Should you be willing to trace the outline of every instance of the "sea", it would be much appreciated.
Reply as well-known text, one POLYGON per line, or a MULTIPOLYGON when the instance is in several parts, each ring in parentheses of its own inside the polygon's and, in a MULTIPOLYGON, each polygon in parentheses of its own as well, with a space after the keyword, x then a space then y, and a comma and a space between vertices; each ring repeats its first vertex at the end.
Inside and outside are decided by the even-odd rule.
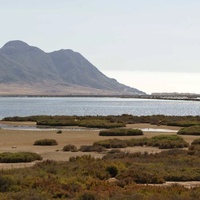
POLYGON ((85 115, 98 116, 116 115, 129 114, 138 116, 149 115, 159 115, 157 114, 166 115, 183 116, 190 115, 195 116, 200 114, 200 101, 169 100, 143 99, 128 98, 102 97, 0 97, 0 119, 3 119, 4 117, 21 116, 44 115, 68 115, 87 116, 85 115))

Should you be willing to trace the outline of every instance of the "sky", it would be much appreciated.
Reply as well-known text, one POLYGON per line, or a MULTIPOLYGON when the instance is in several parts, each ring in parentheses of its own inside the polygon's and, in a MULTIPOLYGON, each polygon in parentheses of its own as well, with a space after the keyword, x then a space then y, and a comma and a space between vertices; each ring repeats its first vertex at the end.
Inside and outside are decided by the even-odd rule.
POLYGON ((200 0, 194 0, 118 0, 16 0, 0 0, 0 48, 7 42, 13 40, 22 40, 30 45, 38 47, 46 52, 50 52, 61 49, 71 49, 80 53, 102 72, 108 76, 116 79, 120 82, 143 91, 149 94, 156 92, 181 92, 200 93, 200 17, 200 0))

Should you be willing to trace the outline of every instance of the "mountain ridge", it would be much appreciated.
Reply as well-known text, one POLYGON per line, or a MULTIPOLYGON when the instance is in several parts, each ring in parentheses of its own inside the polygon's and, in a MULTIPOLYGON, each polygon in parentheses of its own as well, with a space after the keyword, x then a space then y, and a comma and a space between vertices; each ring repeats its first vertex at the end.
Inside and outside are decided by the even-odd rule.
POLYGON ((85 58, 81 54, 70 49, 63 49, 47 53, 37 47, 31 46, 24 42, 19 40, 14 40, 6 43, 0 50, 0 94, 32 94, 50 95, 54 94, 57 95, 81 94, 94 95, 92 94, 103 95, 108 94, 112 95, 116 94, 117 95, 141 95, 146 93, 117 82, 117 80, 107 77, 101 72, 85 58))

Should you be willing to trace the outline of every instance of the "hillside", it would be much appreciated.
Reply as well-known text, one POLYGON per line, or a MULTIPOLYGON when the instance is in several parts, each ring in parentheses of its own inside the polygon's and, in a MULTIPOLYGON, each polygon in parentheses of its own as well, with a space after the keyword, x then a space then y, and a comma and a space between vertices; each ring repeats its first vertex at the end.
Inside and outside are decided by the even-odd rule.
POLYGON ((119 83, 114 79, 109 78, 102 73, 93 65, 79 53, 69 50, 61 50, 47 53, 36 47, 30 46, 24 42, 20 41, 10 41, 3 46, 0 50, 0 95, 124 95, 144 94, 144 93, 134 88, 129 87, 119 83))

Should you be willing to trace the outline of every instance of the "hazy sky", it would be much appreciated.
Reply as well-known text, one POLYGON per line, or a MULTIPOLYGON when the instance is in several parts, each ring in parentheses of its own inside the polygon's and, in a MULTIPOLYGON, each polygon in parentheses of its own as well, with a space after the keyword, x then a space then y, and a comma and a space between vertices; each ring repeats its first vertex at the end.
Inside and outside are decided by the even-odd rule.
POLYGON ((11 40, 22 40, 31 45, 36 46, 47 52, 62 49, 71 49, 79 52, 100 70, 109 76, 115 78, 121 82, 149 93, 162 91, 173 92, 193 92, 200 93, 200 11, 200 0, 96 0, 0 0, 0 46, 11 40))

